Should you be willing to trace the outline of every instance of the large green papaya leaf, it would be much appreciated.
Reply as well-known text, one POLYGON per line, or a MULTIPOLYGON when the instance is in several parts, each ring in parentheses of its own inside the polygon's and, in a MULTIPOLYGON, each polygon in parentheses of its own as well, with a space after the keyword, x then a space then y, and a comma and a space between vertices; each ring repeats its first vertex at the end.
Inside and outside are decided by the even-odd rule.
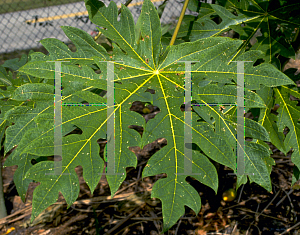
MULTIPOLYGON (((105 61, 114 62, 114 76, 115 96, 114 100, 115 134, 115 175, 106 175, 113 196, 126 177, 126 167, 136 167, 137 161, 135 154, 128 147, 137 146, 141 148, 159 138, 166 138, 168 144, 150 158, 143 172, 144 177, 166 172, 167 178, 156 181, 151 195, 162 200, 164 224, 164 232, 172 227, 184 212, 184 205, 190 206, 197 214, 201 207, 200 197, 196 190, 185 181, 188 174, 184 174, 184 159, 192 163, 193 177, 217 192, 218 186, 217 172, 210 160, 212 159, 227 166, 235 171, 236 157, 233 147, 236 123, 234 110, 228 118, 207 104, 200 88, 196 89, 198 95, 195 100, 206 105, 200 113, 192 112, 192 142, 198 145, 203 153, 193 150, 193 156, 184 156, 184 127, 191 124, 185 122, 185 113, 179 109, 184 102, 185 79, 185 61, 195 61, 191 66, 191 71, 195 80, 205 79, 222 84, 229 84, 224 93, 224 102, 234 91, 233 86, 237 80, 237 66, 235 62, 229 63, 232 55, 241 45, 243 41, 220 37, 212 37, 172 46, 162 54, 160 21, 154 6, 149 0, 145 0, 142 8, 140 29, 141 39, 137 43, 133 18, 128 9, 123 6, 119 22, 117 18, 117 5, 111 1, 108 7, 99 1, 85 0, 91 21, 103 28, 98 28, 102 33, 113 41, 113 52, 111 57, 98 47, 93 51, 92 37, 80 30, 69 27, 64 29, 71 40, 78 40, 77 54, 73 54, 57 40, 45 41, 49 51, 49 57, 36 52, 31 55, 32 60, 18 70, 22 73, 46 80, 46 84, 37 82, 18 86, 10 99, 21 102, 28 99, 37 103, 30 109, 20 107, 6 114, 8 120, 14 120, 15 124, 7 129, 6 149, 10 149, 17 144, 16 152, 10 159, 9 164, 24 164, 24 157, 41 156, 52 156, 54 152, 54 124, 53 84, 55 65, 46 60, 71 61, 61 65, 62 103, 80 103, 84 101, 99 105, 82 107, 70 106, 62 106, 62 174, 53 175, 54 163, 47 161, 40 162, 25 169, 25 178, 41 182, 34 192, 32 219, 57 200, 58 193, 62 192, 69 206, 76 200, 79 190, 78 179, 74 168, 80 164, 83 168, 83 177, 93 193, 103 171, 104 162, 99 153, 98 139, 106 138, 107 118, 107 99, 95 93, 95 89, 107 90, 107 69, 105 61), (137 100, 148 102, 159 107, 161 112, 146 123, 141 115, 130 110, 131 104, 137 100), (136 125, 144 127, 143 136, 128 126, 136 125), (75 126, 81 130, 82 134, 70 134, 75 126), (91 64, 101 70, 100 74, 92 70, 91 64), (206 117, 213 117, 215 122, 205 121, 206 117), (145 91, 149 88, 155 90, 154 94, 145 91), (230 134, 229 139, 223 133, 230 134), (202 116, 204 121, 198 121, 202 116)), ((292 80, 273 66, 265 63, 254 67, 255 61, 263 56, 262 52, 253 50, 239 55, 236 60, 254 61, 245 65, 245 74, 246 101, 249 107, 266 107, 265 101, 250 91, 263 85, 269 87, 294 84, 292 80)), ((246 143, 246 173, 256 173, 249 177, 251 182, 256 182, 270 191, 269 171, 270 167, 269 151, 262 143, 246 143)), ((247 135, 262 141, 268 141, 269 137, 262 125, 253 121, 246 120, 247 135)), ((217 90, 211 94, 217 98, 223 95, 217 90)), ((244 183, 248 178, 238 178, 239 183, 244 183)))

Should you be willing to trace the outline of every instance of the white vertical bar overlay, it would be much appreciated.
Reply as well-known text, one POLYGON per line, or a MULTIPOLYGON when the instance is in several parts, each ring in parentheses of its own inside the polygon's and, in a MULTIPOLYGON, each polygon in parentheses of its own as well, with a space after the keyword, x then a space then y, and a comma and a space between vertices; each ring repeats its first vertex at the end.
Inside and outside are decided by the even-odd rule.
POLYGON ((55 87, 54 104, 54 173, 48 173, 50 174, 44 173, 47 175, 61 175, 62 173, 62 102, 61 97, 62 99, 61 92, 61 63, 64 62, 70 62, 68 61, 46 61, 49 62, 54 62, 55 64, 55 76, 54 83, 55 87))
POLYGON ((184 163, 184 174, 187 175, 191 175, 192 173, 192 127, 191 129, 192 124, 191 99, 191 62, 189 62, 185 61, 185 102, 184 123, 185 121, 184 130, 184 156, 185 154, 184 163))
POLYGON ((115 105, 114 98, 114 62, 120 62, 122 63, 124 61, 99 61, 102 62, 106 62, 107 64, 107 147, 106 145, 107 153, 107 173, 102 173, 105 175, 124 175, 121 173, 115 173, 115 127, 114 106, 115 105))
POLYGON ((54 175, 58 175, 62 174, 62 116, 61 95, 61 62, 59 61, 55 61, 55 91, 54 120, 54 175))
POLYGON ((251 61, 234 61, 237 62, 237 175, 244 175, 245 173, 245 158, 244 154, 245 148, 245 132, 244 113, 244 108, 245 104, 244 103, 244 63, 247 62, 253 62, 251 61))
POLYGON ((184 120, 184 173, 177 173, 177 175, 200 175, 200 173, 192 173, 192 120, 191 103, 192 97, 192 93, 191 72, 191 63, 200 62, 198 61, 178 61, 181 62, 185 62, 185 96, 184 100, 185 105, 184 120))
POLYGON ((242 61, 237 61, 237 175, 242 175, 245 173, 244 156, 245 139, 244 130, 244 62, 242 61))
POLYGON ((115 130, 114 123, 114 63, 109 61, 107 63, 107 171, 106 175, 114 175, 115 173, 115 143, 114 128, 115 130))

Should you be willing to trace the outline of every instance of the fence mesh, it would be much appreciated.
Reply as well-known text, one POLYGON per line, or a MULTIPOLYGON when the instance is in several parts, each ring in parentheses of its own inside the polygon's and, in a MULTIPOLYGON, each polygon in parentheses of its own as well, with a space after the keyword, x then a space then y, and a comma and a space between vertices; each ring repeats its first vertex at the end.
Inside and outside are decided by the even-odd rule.
MULTIPOLYGON (((90 22, 85 6, 84 1, 72 0, 2 0, 0 4, 0 27, 1 31, 0 38, 0 54, 7 53, 17 50, 24 50, 39 47, 42 45, 38 42, 45 38, 56 38, 68 44, 69 40, 65 35, 60 27, 61 26, 71 26, 79 28, 89 33, 90 35, 95 36, 97 33, 96 25, 90 22)), ((169 0, 161 17, 161 23, 166 24, 177 21, 183 5, 183 0, 169 0)), ((133 15, 134 21, 136 22, 141 11, 143 0, 133 0, 128 6, 128 7, 133 15)), ((151 0, 156 7, 160 6, 165 0, 151 0)), ((125 3, 125 0, 114 0, 118 7, 125 3)), ((107 7, 110 1, 104 0, 104 2, 107 7)), ((191 13, 187 8, 187 13, 191 13)))

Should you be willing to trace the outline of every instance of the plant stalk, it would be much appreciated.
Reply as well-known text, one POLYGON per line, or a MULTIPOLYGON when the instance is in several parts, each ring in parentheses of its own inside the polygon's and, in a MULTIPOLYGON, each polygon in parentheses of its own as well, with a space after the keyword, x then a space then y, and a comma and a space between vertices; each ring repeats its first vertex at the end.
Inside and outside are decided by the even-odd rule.
POLYGON ((0 219, 1 219, 7 216, 7 214, 5 202, 3 190, 3 186, 2 173, 2 162, 0 165, 0 219))
POLYGON ((173 45, 176 39, 178 32, 184 16, 185 14, 185 12, 189 2, 189 0, 185 0, 181 13, 179 18, 175 29, 173 34, 169 45, 171 45, 169 46, 173 45))

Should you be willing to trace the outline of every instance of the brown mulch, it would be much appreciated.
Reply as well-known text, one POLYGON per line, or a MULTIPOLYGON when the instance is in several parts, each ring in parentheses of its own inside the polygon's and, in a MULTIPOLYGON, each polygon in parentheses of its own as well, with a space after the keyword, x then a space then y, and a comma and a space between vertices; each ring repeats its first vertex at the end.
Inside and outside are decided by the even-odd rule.
MULTIPOLYGON (((162 206, 159 200, 150 198, 151 189, 156 181, 167 176, 165 174, 149 177, 141 178, 142 171, 151 156, 165 146, 167 142, 163 137, 146 146, 142 150, 137 147, 129 148, 137 155, 138 165, 136 169, 132 167, 127 168, 127 177, 114 197, 110 199, 110 190, 105 177, 102 177, 95 191, 92 195, 82 176, 82 167, 77 167, 76 171, 80 181, 80 192, 77 201, 68 209, 63 197, 60 193, 58 201, 43 213, 38 224, 30 225, 31 205, 33 189, 40 183, 31 183, 26 197, 26 203, 23 203, 17 193, 13 180, 13 175, 18 166, 7 167, 3 171, 4 191, 9 215, 5 218, 0 220, 0 235, 5 234, 34 234, 115 234, 147 234, 152 235, 161 234, 163 222, 162 217, 162 206)), ((233 171, 224 166, 219 168, 219 190, 216 196, 213 190, 190 177, 186 180, 200 193, 202 205, 200 213, 196 215, 190 208, 185 207, 185 213, 179 220, 166 234, 199 234, 291 234, 295 235, 300 233, 300 203, 300 190, 291 188, 290 184, 292 180, 293 164, 291 160, 291 150, 286 156, 270 143, 268 143, 273 152, 272 157, 277 161, 271 172, 272 186, 272 194, 254 183, 241 186, 238 190, 236 199, 231 202, 222 201, 222 192, 229 188, 235 188, 236 176, 227 174, 233 171)), ((160 111, 159 107, 147 106, 151 112, 145 115, 142 111, 146 104, 136 101, 130 109, 139 113, 145 117, 146 121, 152 118, 160 111)), ((102 157, 105 141, 99 140, 100 151, 102 157)), ((143 129, 137 126, 130 126, 142 135, 143 129)), ((3 164, 7 156, 1 158, 3 164)), ((1 154, 3 157, 3 146, 1 154)))

